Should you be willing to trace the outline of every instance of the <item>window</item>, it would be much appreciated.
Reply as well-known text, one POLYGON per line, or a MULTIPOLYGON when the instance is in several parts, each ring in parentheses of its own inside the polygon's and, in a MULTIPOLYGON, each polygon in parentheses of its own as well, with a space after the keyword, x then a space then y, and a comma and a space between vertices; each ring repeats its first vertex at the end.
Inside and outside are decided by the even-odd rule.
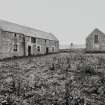
POLYGON ((52 47, 52 52, 54 52, 54 47, 52 47))
POLYGON ((15 32, 14 37, 16 37, 17 36, 15 32))
POLYGON ((18 45, 16 44, 14 44, 14 49, 12 50, 17 51, 18 45))
POLYGON ((46 44, 46 39, 45 42, 46 44))
POLYGON ((37 49, 38 52, 40 52, 40 46, 38 46, 37 49))
POLYGON ((36 38, 32 37, 31 36, 31 41, 32 43, 36 43, 36 38))
POLYGON ((99 39, 98 41, 98 35, 95 35, 94 39, 94 43, 98 43, 99 39))
POLYGON ((14 42, 16 45, 17 41, 17 35, 18 34, 14 33, 14 42))

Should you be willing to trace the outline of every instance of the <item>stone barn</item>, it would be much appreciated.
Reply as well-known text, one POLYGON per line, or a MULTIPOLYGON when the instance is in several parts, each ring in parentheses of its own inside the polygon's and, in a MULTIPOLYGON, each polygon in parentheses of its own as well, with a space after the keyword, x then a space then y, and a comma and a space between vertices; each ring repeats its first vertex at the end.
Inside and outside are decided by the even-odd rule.
POLYGON ((86 38, 86 51, 89 52, 105 52, 105 34, 103 32, 96 28, 97 29, 94 29, 90 35, 86 38))
POLYGON ((57 52, 59 49, 59 42, 58 40, 53 34, 42 31, 35 29, 24 26, 9 22, 2 20, 0 20, 0 59, 5 58, 17 56, 28 56, 32 55, 45 54, 57 52))

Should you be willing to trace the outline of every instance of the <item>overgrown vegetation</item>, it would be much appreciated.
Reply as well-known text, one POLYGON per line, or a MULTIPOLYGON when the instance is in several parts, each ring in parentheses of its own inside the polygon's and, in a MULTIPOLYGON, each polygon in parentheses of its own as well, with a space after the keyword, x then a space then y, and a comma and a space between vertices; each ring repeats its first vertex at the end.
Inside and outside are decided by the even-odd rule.
POLYGON ((104 105, 105 101, 105 69, 105 57, 102 55, 94 55, 88 54, 90 55, 81 54, 69 53, 71 54, 61 53, 63 54, 58 54, 50 55, 43 57, 24 58, 15 60, 5 61, 0 62, 0 103, 8 103, 8 105, 85 105, 104 105))

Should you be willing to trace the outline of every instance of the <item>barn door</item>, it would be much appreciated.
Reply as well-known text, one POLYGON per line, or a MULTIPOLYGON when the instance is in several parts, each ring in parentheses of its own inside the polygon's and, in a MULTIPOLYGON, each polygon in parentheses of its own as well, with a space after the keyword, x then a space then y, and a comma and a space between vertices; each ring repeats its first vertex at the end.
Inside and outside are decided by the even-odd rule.
POLYGON ((49 48, 47 46, 46 48, 46 54, 50 53, 49 52, 49 48))
POLYGON ((28 46, 28 56, 32 55, 31 54, 31 46, 28 46))

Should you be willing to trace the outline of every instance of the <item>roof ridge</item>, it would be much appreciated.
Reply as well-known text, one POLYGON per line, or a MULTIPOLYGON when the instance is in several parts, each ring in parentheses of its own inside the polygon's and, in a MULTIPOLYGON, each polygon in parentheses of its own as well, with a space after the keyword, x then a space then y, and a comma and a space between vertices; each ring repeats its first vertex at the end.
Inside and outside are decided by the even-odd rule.
POLYGON ((92 31, 94 32, 95 31, 101 32, 103 34, 105 34, 105 33, 98 28, 96 28, 92 31))
POLYGON ((43 31, 33 28, 27 26, 21 25, 11 22, 3 20, 0 19, 0 29, 2 29, 6 31, 15 32, 27 35, 31 36, 35 36, 36 37, 45 39, 54 40, 58 41, 58 39, 53 35, 47 32, 43 31))

